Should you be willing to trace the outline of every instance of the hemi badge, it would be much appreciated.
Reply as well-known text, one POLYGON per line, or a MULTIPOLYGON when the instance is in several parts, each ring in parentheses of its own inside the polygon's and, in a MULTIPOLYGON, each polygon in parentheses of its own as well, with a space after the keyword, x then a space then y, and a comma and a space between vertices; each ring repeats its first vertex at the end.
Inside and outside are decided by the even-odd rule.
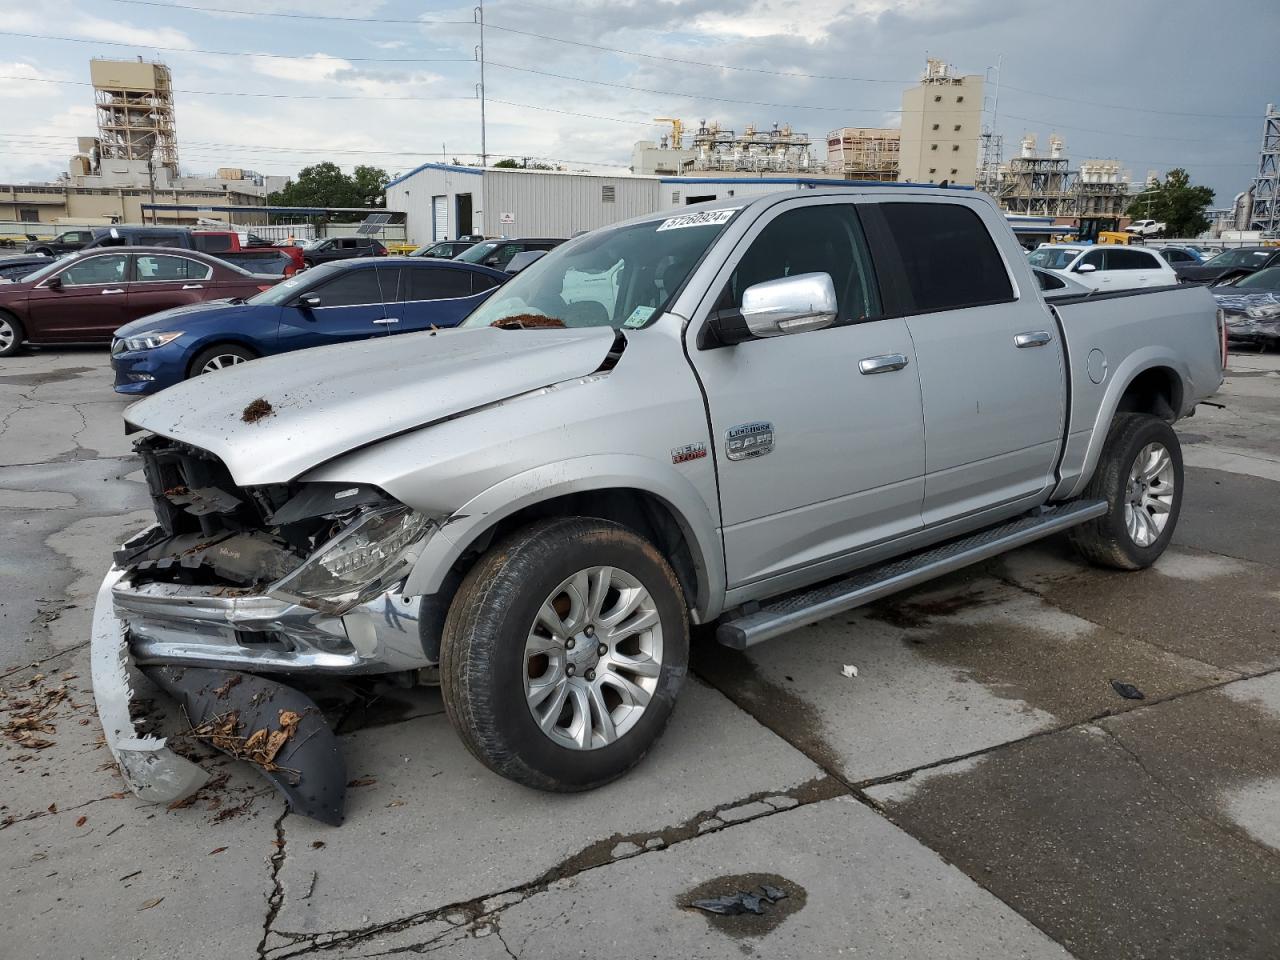
POLYGON ((334 499, 343 499, 358 494, 360 491, 359 487, 355 487, 340 491, 334 494, 334 499))
POLYGON ((707 451, 705 443, 697 442, 674 448, 671 452, 671 459, 673 464, 679 464, 707 457, 707 451))

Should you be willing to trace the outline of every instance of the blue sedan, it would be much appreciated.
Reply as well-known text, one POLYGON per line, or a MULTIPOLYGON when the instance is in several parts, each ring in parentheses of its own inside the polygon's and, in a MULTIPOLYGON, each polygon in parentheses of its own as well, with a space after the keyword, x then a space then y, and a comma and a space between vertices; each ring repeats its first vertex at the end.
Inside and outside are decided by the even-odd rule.
POLYGON ((184 379, 263 356, 334 343, 456 325, 510 276, 482 265, 404 257, 338 261, 305 271, 247 300, 213 301, 161 311, 125 325, 115 332, 111 354, 117 394, 148 395, 184 379))

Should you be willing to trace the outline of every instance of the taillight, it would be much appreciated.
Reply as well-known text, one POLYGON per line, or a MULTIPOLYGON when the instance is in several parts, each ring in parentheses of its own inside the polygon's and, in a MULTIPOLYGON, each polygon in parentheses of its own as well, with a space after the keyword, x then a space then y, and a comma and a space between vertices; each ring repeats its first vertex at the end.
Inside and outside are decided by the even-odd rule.
POLYGON ((380 256, 384 256, 388 255, 388 250, 384 247, 380 247, 375 251, 375 255, 380 256))
POLYGON ((1216 312, 1216 317, 1219 335, 1220 345, 1220 350, 1222 369, 1226 371, 1228 364, 1228 350, 1227 327, 1224 310, 1220 308, 1216 312))

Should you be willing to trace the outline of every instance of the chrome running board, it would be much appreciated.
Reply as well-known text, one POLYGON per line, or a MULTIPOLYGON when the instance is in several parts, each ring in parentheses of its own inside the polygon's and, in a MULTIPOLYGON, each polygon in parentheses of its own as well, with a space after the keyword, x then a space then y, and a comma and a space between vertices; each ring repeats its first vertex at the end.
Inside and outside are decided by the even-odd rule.
POLYGON ((742 649, 962 568, 1102 516, 1109 509, 1106 501, 1096 500, 1045 507, 1017 519, 894 560, 809 589, 772 599, 741 615, 721 621, 716 633, 719 643, 734 649, 742 649))

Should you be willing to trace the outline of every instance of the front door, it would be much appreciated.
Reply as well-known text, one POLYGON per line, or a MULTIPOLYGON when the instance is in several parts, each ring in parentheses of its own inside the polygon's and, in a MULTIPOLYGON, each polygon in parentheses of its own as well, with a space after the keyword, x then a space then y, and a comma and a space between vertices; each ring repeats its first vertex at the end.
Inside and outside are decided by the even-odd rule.
POLYGON ((127 322, 127 298, 130 256, 126 253, 102 253, 78 259, 34 288, 29 295, 28 308, 31 328, 29 332, 32 340, 78 342, 110 340, 112 332, 127 322), (48 285, 55 277, 61 284, 56 289, 48 285))
POLYGON ((341 272, 332 279, 308 290, 301 297, 315 295, 321 300, 318 306, 305 306, 296 298, 282 311, 277 352, 386 335, 400 321, 397 315, 386 308, 395 304, 399 267, 361 266, 341 272))
POLYGON ((127 312, 130 320, 171 308, 201 302, 209 297, 206 287, 211 281, 214 269, 209 265, 181 255, 151 254, 135 254, 133 279, 128 288, 127 312))
POLYGON ((840 317, 833 328, 706 349, 696 347, 702 317, 689 325, 687 350, 707 397, 719 484, 728 582, 731 589, 768 580, 918 529, 923 492, 924 434, 917 367, 905 320, 884 318, 876 279, 855 205, 835 197, 782 203, 756 225, 717 277, 718 310, 739 307, 744 289, 760 282, 812 272, 828 273, 836 285, 840 317))
POLYGON ((993 231, 1008 229, 987 204, 948 202, 874 202, 862 208, 873 237, 881 280, 891 292, 892 312, 904 315, 916 353, 925 425, 926 469, 923 520, 928 527, 1040 494, 1050 487, 1064 428, 1066 379, 1062 346, 1054 320, 1035 290, 1016 290, 1003 257, 992 239, 993 231))

